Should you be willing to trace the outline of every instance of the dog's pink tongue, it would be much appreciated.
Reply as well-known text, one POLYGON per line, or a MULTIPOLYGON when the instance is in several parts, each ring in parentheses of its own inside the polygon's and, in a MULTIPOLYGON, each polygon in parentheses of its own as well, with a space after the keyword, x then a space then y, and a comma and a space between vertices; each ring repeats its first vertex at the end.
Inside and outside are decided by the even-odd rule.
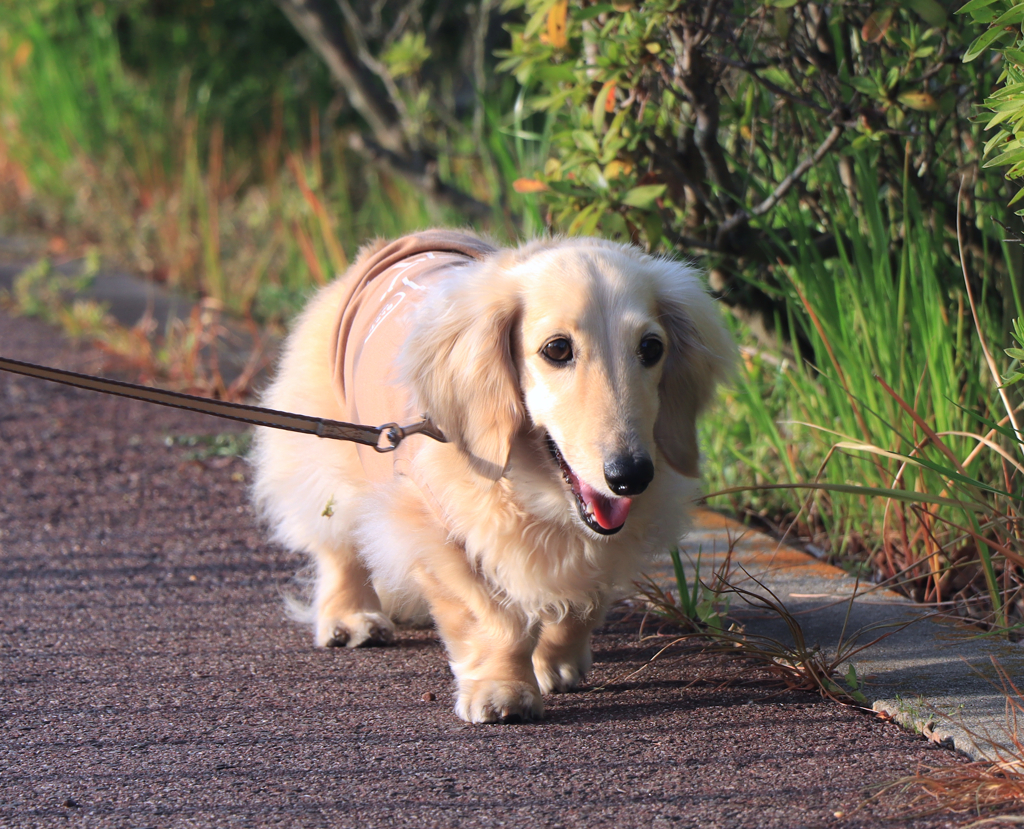
POLYGON ((595 520, 604 529, 615 529, 622 526, 626 520, 631 506, 631 499, 627 498, 608 497, 589 486, 585 482, 581 482, 581 494, 586 504, 591 507, 595 520))

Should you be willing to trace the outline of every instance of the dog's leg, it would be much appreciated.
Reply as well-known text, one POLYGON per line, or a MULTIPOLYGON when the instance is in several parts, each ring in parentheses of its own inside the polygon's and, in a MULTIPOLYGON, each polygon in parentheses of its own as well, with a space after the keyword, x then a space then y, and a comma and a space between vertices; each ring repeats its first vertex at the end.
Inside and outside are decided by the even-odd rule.
MULTIPOLYGON (((440 635, 446 646, 459 690, 454 712, 462 719, 472 723, 517 722, 539 719, 543 716, 543 705, 530 658, 536 643, 537 626, 529 624, 525 617, 495 603, 477 584, 469 590, 450 591, 439 577, 421 572, 418 575, 440 635)), ((451 573, 446 573, 444 582, 451 584, 451 573)), ((473 576, 467 571, 464 575, 467 579, 473 576)))
POLYGON ((592 665, 590 641, 591 633, 603 616, 603 608, 598 608, 582 616, 572 613, 560 620, 544 623, 532 660, 539 687, 544 694, 564 692, 574 689, 592 665))
POLYGON ((340 549, 319 548, 315 550, 317 577, 314 596, 314 609, 316 613, 316 642, 317 646, 354 648, 361 646, 384 645, 393 641, 395 632, 393 623, 382 611, 380 601, 370 582, 370 575, 353 550, 347 547, 340 549))

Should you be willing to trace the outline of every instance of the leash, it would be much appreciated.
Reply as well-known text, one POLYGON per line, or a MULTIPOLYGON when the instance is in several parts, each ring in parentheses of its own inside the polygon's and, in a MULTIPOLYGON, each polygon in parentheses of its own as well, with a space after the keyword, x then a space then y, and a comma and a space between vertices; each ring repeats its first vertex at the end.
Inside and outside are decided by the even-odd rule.
POLYGON ((219 401, 187 394, 162 390, 125 382, 106 379, 32 364, 0 357, 0 370, 89 390, 210 415, 254 425, 303 433, 323 438, 353 442, 372 447, 379 453, 393 452, 409 435, 422 434, 440 442, 448 442, 442 432, 425 415, 420 422, 404 426, 394 423, 387 423, 379 427, 374 427, 278 411, 257 406, 219 401))

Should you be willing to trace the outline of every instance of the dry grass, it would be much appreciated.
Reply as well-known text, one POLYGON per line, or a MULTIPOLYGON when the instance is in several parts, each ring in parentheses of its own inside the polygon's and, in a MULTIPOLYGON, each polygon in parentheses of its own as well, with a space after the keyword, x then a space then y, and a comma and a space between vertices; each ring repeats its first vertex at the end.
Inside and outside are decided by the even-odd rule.
MULTIPOLYGON (((753 583, 754 590, 739 586, 732 581, 736 568, 733 559, 737 539, 730 535, 728 551, 707 584, 699 580, 699 560, 693 586, 689 585, 677 553, 673 555, 676 593, 649 577, 635 586, 650 612, 660 619, 685 631, 681 634, 658 632, 668 640, 653 659, 681 644, 698 644, 702 650, 724 654, 743 661, 747 666, 765 671, 787 689, 811 692, 841 704, 865 708, 867 703, 852 665, 842 674, 842 668, 857 654, 889 635, 906 627, 906 623, 870 625, 847 636, 845 624, 840 639, 833 651, 808 641, 799 621, 773 591, 745 570, 738 568, 743 577, 753 583), (750 633, 728 616, 728 608, 737 600, 748 607, 780 619, 785 625, 789 642, 761 634, 750 633)), ((855 586, 850 606, 858 591, 855 586)))
POLYGON ((1005 698, 1006 712, 1005 741, 997 742, 990 736, 969 732, 976 743, 995 759, 946 768, 928 768, 917 774, 888 784, 875 794, 876 798, 894 789, 900 789, 914 793, 910 806, 921 815, 949 812, 986 816, 968 825, 978 826, 1019 823, 1024 824, 1024 816, 1009 814, 1010 810, 1024 809, 1024 742, 1018 730, 1019 723, 1024 717, 1024 693, 998 662, 993 658, 998 680, 997 688, 1005 698))
POLYGON ((187 318, 174 318, 164 332, 157 332, 157 322, 148 314, 131 328, 118 323, 101 303, 73 297, 88 286, 98 267, 98 258, 89 254, 79 275, 69 276, 52 269, 47 258, 24 270, 16 279, 11 293, 0 292, 0 306, 13 313, 40 318, 61 328, 70 339, 89 342, 110 355, 113 369, 128 370, 143 383, 157 383, 179 391, 233 401, 244 399, 248 395, 252 381, 265 362, 264 353, 267 336, 250 319, 247 326, 233 320, 226 324, 221 304, 209 297, 196 304, 187 318), (249 353, 246 364, 227 381, 221 371, 220 354, 227 349, 249 353))

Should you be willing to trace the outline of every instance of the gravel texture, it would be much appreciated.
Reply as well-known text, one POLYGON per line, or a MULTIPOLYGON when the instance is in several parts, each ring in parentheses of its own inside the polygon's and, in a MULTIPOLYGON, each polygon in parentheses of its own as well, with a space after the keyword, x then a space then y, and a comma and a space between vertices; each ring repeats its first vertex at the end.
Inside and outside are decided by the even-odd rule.
MULTIPOLYGON (((440 827, 469 826, 762 827, 881 826, 907 812, 898 794, 858 809, 868 788, 917 772, 922 764, 947 766, 964 760, 877 719, 773 686, 751 671, 727 685, 743 666, 718 656, 669 652, 638 673, 663 642, 639 641, 639 617, 617 610, 595 639, 596 668, 581 692, 548 698, 549 719, 534 725, 469 726, 454 718, 452 684, 442 649, 431 631, 405 630, 391 649, 314 650, 309 632, 285 617, 283 597, 302 561, 267 542, 246 501, 247 466, 235 457, 203 457, 202 447, 180 446, 181 436, 238 433, 223 422, 0 374, 0 826, 223 826, 440 827)), ((96 352, 72 348, 43 325, 0 315, 0 355, 80 370, 104 369, 96 352)), ((900 824, 935 828, 957 824, 940 816, 900 824)))

